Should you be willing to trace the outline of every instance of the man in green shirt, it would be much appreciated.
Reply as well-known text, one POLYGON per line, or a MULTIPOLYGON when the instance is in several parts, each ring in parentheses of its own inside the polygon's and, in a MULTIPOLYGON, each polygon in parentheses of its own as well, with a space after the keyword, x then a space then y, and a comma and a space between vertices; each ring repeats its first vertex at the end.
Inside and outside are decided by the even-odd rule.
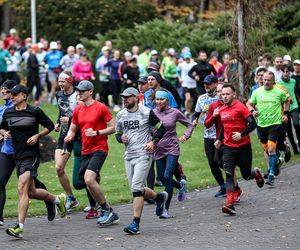
POLYGON ((273 185, 274 183, 274 174, 278 171, 277 167, 277 163, 278 157, 276 153, 276 147, 278 138, 283 120, 287 120, 288 109, 286 105, 284 105, 284 116, 282 116, 282 105, 287 103, 286 100, 287 100, 286 93, 282 90, 276 87, 274 87, 275 83, 275 77, 273 72, 268 71, 263 74, 263 86, 254 91, 251 97, 249 106, 253 115, 253 116, 257 117, 258 123, 258 130, 259 138, 265 151, 269 154, 269 168, 270 172, 266 184, 273 185))
POLYGON ((298 142, 299 147, 300 149, 300 132, 299 117, 298 104, 295 92, 296 86, 296 80, 292 78, 290 78, 291 73, 290 66, 286 65, 281 66, 282 76, 278 83, 288 90, 289 94, 292 99, 292 102, 290 106, 288 117, 289 118, 287 128, 287 133, 295 154, 299 154, 299 151, 295 142, 294 135, 292 129, 292 124, 293 124, 296 134, 298 142))

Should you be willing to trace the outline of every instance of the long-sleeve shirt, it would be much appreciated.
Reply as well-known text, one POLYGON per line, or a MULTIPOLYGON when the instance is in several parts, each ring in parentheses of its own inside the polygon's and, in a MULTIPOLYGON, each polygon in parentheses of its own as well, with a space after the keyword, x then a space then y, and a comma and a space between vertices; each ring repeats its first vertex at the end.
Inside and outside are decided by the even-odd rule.
POLYGON ((204 124, 206 128, 210 128, 213 126, 215 126, 216 130, 216 137, 218 138, 220 134, 222 127, 222 123, 220 117, 221 116, 218 116, 214 117, 213 114, 214 110, 223 106, 223 103, 219 100, 216 101, 210 104, 208 109, 204 123, 204 124))
POLYGON ((154 151, 154 159, 157 160, 162 158, 170 154, 178 156, 180 154, 179 141, 176 131, 176 122, 180 122, 182 124, 187 127, 187 128, 184 134, 187 139, 192 135, 193 127, 192 123, 177 109, 169 107, 168 106, 165 110, 161 110, 155 107, 154 112, 156 115, 162 122, 166 130, 166 132, 163 137, 156 145, 154 151))
POLYGON ((94 75, 91 62, 88 61, 84 64, 79 60, 74 64, 73 69, 73 74, 75 78, 76 81, 85 80, 90 80, 94 75))
POLYGON ((204 81, 205 76, 210 75, 212 72, 215 76, 216 74, 215 68, 212 65, 207 62, 203 62, 201 61, 192 67, 188 74, 191 78, 195 79, 195 76, 193 74, 194 72, 199 76, 200 80, 196 82, 198 83, 196 84, 203 84, 203 79, 204 81))

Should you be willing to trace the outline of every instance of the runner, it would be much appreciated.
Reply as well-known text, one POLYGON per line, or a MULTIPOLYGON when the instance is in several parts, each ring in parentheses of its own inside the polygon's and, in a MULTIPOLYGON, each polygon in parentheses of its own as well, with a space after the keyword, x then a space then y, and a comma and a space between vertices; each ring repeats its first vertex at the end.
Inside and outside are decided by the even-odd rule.
POLYGON ((107 107, 103 104, 93 99, 94 84, 86 80, 82 80, 75 89, 79 96, 79 100, 83 102, 83 104, 76 107, 73 113, 72 121, 67 135, 64 139, 65 143, 70 143, 74 138, 78 128, 80 128, 82 141, 82 161, 79 173, 83 177, 88 189, 95 201, 99 203, 102 209, 101 214, 97 221, 98 225, 105 225, 110 224, 118 220, 118 216, 107 202, 101 190, 97 181, 100 177, 100 171, 105 161, 108 152, 107 135, 111 134, 115 132, 115 124, 112 116, 107 107))
MULTIPOLYGON (((214 145, 216 138, 216 127, 217 126, 213 125, 209 127, 204 126, 204 145, 205 151, 211 171, 215 179, 219 185, 220 189, 215 195, 215 197, 224 197, 226 194, 226 189, 223 176, 221 169, 222 168, 221 161, 217 161, 216 154, 216 150, 214 145)), ((202 124, 204 124, 206 117, 206 115, 210 105, 215 102, 219 100, 217 93, 217 83, 218 81, 216 76, 211 75, 207 75, 203 81, 206 94, 200 95, 198 99, 196 104, 195 113, 192 118, 193 124, 195 128, 198 123, 199 117, 202 124)))
POLYGON ((264 73, 263 80, 263 86, 258 89, 254 91, 251 97, 249 107, 254 116, 258 118, 258 128, 259 138, 265 151, 267 151, 269 158, 269 175, 266 184, 270 185, 274 185, 274 176, 278 171, 277 163, 278 159, 278 156, 276 152, 277 143, 281 130, 281 126, 283 121, 287 121, 288 117, 289 109, 285 106, 290 105, 285 92, 277 87, 274 87, 275 83, 275 77, 273 72, 269 71, 264 73), (284 111, 284 116, 282 116, 282 104, 285 104, 284 111))
POLYGON ((56 93, 56 97, 59 111, 57 122, 55 125, 55 131, 60 132, 57 145, 55 152, 55 166, 58 178, 60 183, 67 195, 66 207, 67 211, 71 211, 71 210, 79 205, 78 201, 76 199, 73 194, 69 179, 65 171, 65 167, 73 149, 74 143, 64 144, 64 139, 67 134, 70 125, 73 112, 77 104, 76 98, 77 94, 73 87, 73 76, 71 72, 66 70, 61 73, 58 78, 58 83, 61 90, 56 93))
MULTIPOLYGON (((163 177, 162 180, 165 186, 165 190, 168 194, 168 196, 165 207, 164 211, 156 211, 157 216, 160 216, 160 218, 171 218, 169 213, 169 209, 173 193, 173 187, 174 187, 181 191, 182 196, 186 188, 186 180, 182 179, 179 181, 172 179, 176 169, 178 169, 178 160, 180 155, 179 142, 184 143, 192 136, 193 126, 189 120, 177 109, 169 106, 169 100, 170 95, 168 91, 164 89, 160 89, 155 93, 156 103, 156 107, 154 110, 154 112, 158 118, 162 121, 166 129, 166 132, 163 137, 156 145, 154 151, 154 159, 156 160, 157 168, 158 172, 159 170, 158 176, 163 177), (177 137, 176 128, 176 123, 179 122, 185 126, 186 128, 184 135, 179 138, 177 137)), ((179 201, 183 201, 186 197, 182 197, 179 201)))
POLYGON ((21 85, 17 85, 11 89, 12 99, 14 106, 5 110, 1 124, 1 133, 4 137, 4 139, 12 138, 14 149, 14 157, 16 161, 17 174, 19 179, 18 188, 19 195, 18 214, 18 223, 13 227, 6 229, 6 233, 17 238, 23 237, 24 228, 23 229, 29 203, 29 198, 33 198, 48 201, 56 204, 60 212, 61 217, 64 217, 66 212, 65 203, 65 195, 63 194, 55 196, 47 191, 36 187, 34 181, 37 176, 37 171, 40 161, 39 138, 46 135, 53 130, 54 126, 52 122, 40 108, 35 108, 27 103, 28 93, 28 89, 21 85), (39 130, 39 125, 42 125, 44 128, 40 133, 39 130))
POLYGON ((135 88, 131 87, 125 89, 121 95, 124 101, 125 108, 117 114, 116 131, 116 138, 119 143, 125 144, 125 167, 128 180, 129 186, 133 195, 133 221, 124 228, 124 231, 130 234, 139 234, 139 225, 145 200, 151 199, 156 201, 158 211, 163 211, 168 195, 165 191, 158 194, 149 188, 145 187, 145 182, 152 163, 154 146, 161 139, 165 132, 165 128, 161 122, 156 116, 153 111, 144 106, 140 106, 138 97, 139 93, 135 88), (152 139, 151 138, 151 127, 155 127, 157 129, 152 139))
MULTIPOLYGON (((11 138, 9 139, 3 140, 0 156, 0 226, 3 226, 3 211, 6 199, 6 192, 5 187, 12 173, 15 168, 15 161, 13 157, 14 151, 11 138)), ((0 115, 2 121, 3 112, 7 109, 13 106, 10 90, 17 84, 11 80, 6 80, 1 87, 1 91, 2 97, 6 104, 0 107, 0 115)), ((54 220, 56 213, 55 205, 51 202, 45 201, 46 206, 48 214, 48 220, 50 221, 54 220)), ((36 188, 39 188, 47 190, 45 185, 40 181, 36 177, 34 180, 36 188)))
POLYGON ((219 109, 220 116, 223 126, 220 137, 216 140, 215 145, 217 149, 220 148, 222 139, 224 137, 223 144, 224 144, 223 151, 223 164, 226 174, 226 184, 227 200, 222 208, 223 213, 226 213, 230 215, 235 215, 236 213, 234 206, 234 175, 235 167, 239 166, 242 177, 246 180, 255 179, 259 188, 263 187, 264 181, 262 174, 258 168, 251 170, 252 162, 252 152, 250 138, 249 134, 256 128, 256 122, 247 107, 238 100, 236 98, 235 88, 229 84, 224 84, 222 90, 222 98, 224 105, 219 109))

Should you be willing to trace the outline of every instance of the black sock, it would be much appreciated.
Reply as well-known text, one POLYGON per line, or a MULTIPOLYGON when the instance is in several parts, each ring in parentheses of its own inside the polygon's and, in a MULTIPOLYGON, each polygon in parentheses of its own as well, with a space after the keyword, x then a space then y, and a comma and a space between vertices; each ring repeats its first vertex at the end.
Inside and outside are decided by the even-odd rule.
POLYGON ((141 218, 135 217, 133 218, 133 222, 134 222, 139 225, 140 219, 141 218))
POLYGON ((102 204, 100 204, 100 205, 103 210, 112 210, 108 205, 106 202, 102 204))

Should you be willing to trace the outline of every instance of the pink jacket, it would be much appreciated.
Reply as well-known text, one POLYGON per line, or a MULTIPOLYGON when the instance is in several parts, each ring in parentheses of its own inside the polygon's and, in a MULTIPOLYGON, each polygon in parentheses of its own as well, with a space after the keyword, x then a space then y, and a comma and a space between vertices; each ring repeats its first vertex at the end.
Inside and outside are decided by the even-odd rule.
POLYGON ((86 80, 90 80, 92 76, 93 78, 94 76, 94 74, 92 69, 92 65, 90 61, 87 61, 86 64, 82 64, 80 60, 77 60, 73 67, 73 74, 75 78, 76 81, 86 80))

